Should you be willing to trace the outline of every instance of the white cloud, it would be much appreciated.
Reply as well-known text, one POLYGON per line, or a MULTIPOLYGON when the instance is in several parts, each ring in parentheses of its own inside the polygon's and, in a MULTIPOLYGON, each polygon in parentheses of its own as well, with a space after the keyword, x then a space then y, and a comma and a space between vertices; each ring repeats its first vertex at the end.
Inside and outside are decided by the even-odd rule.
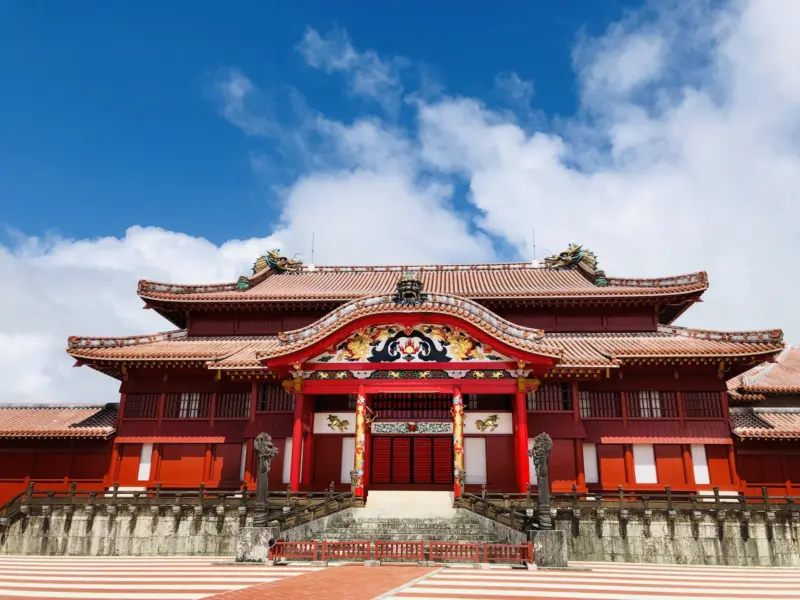
POLYGON ((334 29, 325 36, 321 36, 316 30, 308 28, 298 48, 308 64, 313 67, 329 73, 341 73, 345 75, 351 91, 354 95, 361 96, 375 100, 388 110, 394 112, 398 108, 403 89, 401 73, 408 63, 404 58, 397 57, 386 60, 382 59, 373 51, 357 52, 345 31, 334 29))
MULTIPOLYGON (((294 151, 306 170, 281 191, 282 214, 269 239, 230 242, 219 248, 204 240, 156 229, 131 228, 123 239, 75 240, 21 239, 12 250, 0 247, 0 274, 7 290, 0 301, 0 401, 114 400, 117 382, 86 369, 73 369, 64 349, 69 334, 107 335, 140 333, 169 328, 169 323, 142 308, 134 290, 138 278, 186 282, 226 281, 248 271, 254 257, 270 246, 307 255, 315 232, 317 263, 446 262, 492 260, 491 235, 514 246, 522 258, 529 258, 530 232, 535 225, 538 245, 556 251, 575 240, 595 250, 609 275, 658 276, 707 269, 712 282, 705 303, 691 309, 682 324, 727 329, 783 327, 792 341, 800 337, 800 320, 793 306, 800 289, 794 267, 800 209, 795 198, 800 182, 800 42, 790 25, 800 20, 799 4, 765 0, 733 3, 718 11, 689 0, 648 18, 633 15, 596 40, 581 40, 575 54, 582 108, 577 116, 537 130, 523 120, 489 109, 478 99, 426 94, 415 99, 416 123, 412 131, 373 117, 342 123, 313 112, 295 98, 301 126, 289 128, 275 119, 252 80, 236 70, 223 73, 216 91, 221 114, 249 135, 270 138, 294 151), (467 182, 477 218, 458 210, 452 192, 458 182, 467 182)), ((396 65, 370 52, 356 52, 343 32, 323 37, 310 29, 300 47, 309 64, 325 71, 345 73, 354 94, 398 100, 402 85, 396 65)), ((269 159, 254 147, 252 163, 269 172, 269 159)))
POLYGON ((495 85, 502 93, 506 94, 513 104, 524 110, 528 108, 533 98, 534 92, 533 82, 523 79, 515 72, 506 72, 498 74, 495 78, 495 85))

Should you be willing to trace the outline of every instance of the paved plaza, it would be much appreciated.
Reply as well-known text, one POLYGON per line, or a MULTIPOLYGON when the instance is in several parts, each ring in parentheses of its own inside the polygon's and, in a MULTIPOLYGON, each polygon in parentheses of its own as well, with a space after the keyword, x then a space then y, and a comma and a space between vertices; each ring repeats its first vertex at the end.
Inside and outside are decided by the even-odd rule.
POLYGON ((0 598, 114 599, 127 600, 193 600, 203 598, 234 600, 313 598, 317 600, 390 598, 422 600, 475 599, 539 599, 635 600, 800 599, 800 569, 716 567, 690 567, 670 565, 639 565, 619 563, 575 563, 577 567, 591 570, 551 571, 524 571, 501 567, 480 570, 469 568, 427 568, 403 565, 368 568, 356 564, 318 568, 302 565, 281 567, 232 565, 229 558, 188 557, 144 558, 1 557, 0 562, 0 598))

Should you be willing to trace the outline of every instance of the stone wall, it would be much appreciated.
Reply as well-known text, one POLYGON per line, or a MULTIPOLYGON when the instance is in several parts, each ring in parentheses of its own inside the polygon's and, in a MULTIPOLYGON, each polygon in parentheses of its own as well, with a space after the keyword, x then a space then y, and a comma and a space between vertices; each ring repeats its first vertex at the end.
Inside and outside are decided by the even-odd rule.
MULTIPOLYGON (((746 521, 733 511, 717 518, 713 512, 679 513, 670 518, 657 512, 649 519, 633 513, 620 522, 618 511, 605 511, 603 515, 585 514, 573 519, 570 510, 559 510, 555 520, 555 527, 565 531, 570 561, 616 561, 689 564, 714 564, 768 566, 800 566, 800 519, 791 519, 783 513, 754 512, 746 521)), ((73 515, 55 507, 46 516, 40 513, 15 518, 9 525, 0 528, 0 554, 79 555, 185 555, 234 556, 239 527, 251 525, 251 518, 234 507, 218 511, 213 506, 198 512, 189 507, 176 513, 167 506, 154 513, 144 508, 108 513, 103 509, 92 514, 76 509, 73 515)), ((324 529, 347 517, 350 512, 358 509, 344 511, 285 532, 286 539, 324 539, 324 529)), ((507 534, 505 527, 487 527, 486 532, 507 534)), ((509 535, 507 542, 517 542, 514 535, 509 535)), ((469 519, 483 519, 475 515, 469 515, 469 519)))
POLYGON ((607 511, 602 517, 583 515, 579 518, 571 518, 570 511, 559 511, 554 527, 566 531, 569 559, 575 561, 604 561, 685 564, 769 566, 800 566, 800 520, 776 517, 764 512, 754 512, 746 521, 733 513, 717 517, 714 513, 690 514, 680 513, 671 518, 656 513, 649 519, 631 514, 629 519, 619 520, 619 512, 607 511))
POLYGON ((91 515, 82 510, 66 514, 62 508, 55 508, 46 516, 41 513, 15 518, 10 525, 0 528, 0 554, 73 555, 187 555, 234 556, 236 551, 236 539, 240 527, 251 524, 252 518, 242 514, 234 507, 219 514, 213 507, 197 514, 192 508, 175 513, 168 506, 154 513, 141 509, 134 511, 122 510, 110 515, 104 510, 91 515))

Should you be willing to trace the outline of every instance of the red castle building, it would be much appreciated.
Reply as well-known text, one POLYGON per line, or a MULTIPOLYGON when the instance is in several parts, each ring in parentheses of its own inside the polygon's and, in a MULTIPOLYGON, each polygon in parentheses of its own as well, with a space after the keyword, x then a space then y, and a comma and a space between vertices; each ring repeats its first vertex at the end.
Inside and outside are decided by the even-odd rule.
MULTIPOLYGON (((535 435, 546 431, 553 439, 550 469, 553 490, 650 489, 742 491, 735 449, 743 444, 732 435, 726 381, 770 359, 784 348, 781 331, 713 332, 671 325, 709 287, 705 272, 653 280, 607 277, 590 251, 573 245, 545 262, 467 265, 338 267, 306 265, 271 251, 256 261, 252 275, 224 285, 186 285, 140 281, 138 291, 147 309, 156 311, 177 329, 170 332, 119 338, 70 337, 68 352, 80 365, 120 380, 120 399, 115 422, 108 423, 116 407, 15 409, 0 420, 4 456, 0 492, 7 497, 34 479, 38 486, 69 485, 134 488, 147 486, 231 488, 255 482, 253 440, 260 432, 269 432, 281 453, 269 472, 271 489, 320 490, 332 484, 366 498, 369 490, 408 489, 521 492, 536 481, 527 452, 535 435), (57 424, 44 413, 60 410, 57 424)), ((800 456, 789 457, 786 473, 798 474, 800 456)))

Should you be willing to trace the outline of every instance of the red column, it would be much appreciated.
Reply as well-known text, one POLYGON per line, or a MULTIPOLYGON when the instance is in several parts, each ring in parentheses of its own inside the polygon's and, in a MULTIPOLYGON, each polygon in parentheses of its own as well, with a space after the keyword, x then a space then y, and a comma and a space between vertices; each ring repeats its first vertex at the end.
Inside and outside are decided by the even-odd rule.
POLYGON ((576 469, 576 487, 580 490, 586 489, 586 485, 585 468, 583 452, 583 444, 582 440, 576 438, 574 441, 574 449, 576 469))
POLYGON ((304 402, 304 396, 302 392, 296 390, 295 397, 294 420, 292 442, 292 451, 290 471, 290 483, 291 491, 295 492, 300 490, 301 466, 303 443, 303 424, 304 402))
POLYGON ((459 480, 464 472, 463 438, 464 416, 463 398, 459 387, 455 387, 453 391, 452 407, 451 410, 453 418, 454 470, 454 496, 459 499, 462 491, 459 480))
POLYGON ((302 473, 301 482, 307 490, 312 482, 314 461, 313 456, 314 445, 313 426, 313 420, 311 430, 305 432, 304 439, 304 457, 302 467, 302 473))
POLYGON ((690 445, 684 444, 682 447, 682 458, 685 480, 687 485, 694 486, 696 483, 693 470, 693 463, 691 455, 691 449, 690 445))
POLYGON ((357 498, 365 498, 365 484, 366 442, 366 425, 367 403, 366 395, 364 386, 360 385, 358 389, 356 404, 356 420, 355 441, 354 464, 355 481, 354 482, 354 493, 357 498))
POLYGON ((151 458, 151 468, 150 481, 158 481, 160 477, 161 451, 161 444, 154 443, 151 458))
POLYGON ((248 486, 252 485, 255 481, 253 470, 254 440, 253 437, 246 440, 245 462, 244 479, 244 483, 248 484, 248 486))
POLYGON ((249 413, 249 421, 254 422, 256 414, 258 397, 259 391, 259 381, 256 379, 252 381, 249 413))
POLYGON ((728 460, 732 483, 735 488, 739 490, 741 483, 736 466, 735 459, 735 450, 732 444, 728 446, 728 460))
POLYGON ((515 397, 513 414, 516 471, 518 488, 521 493, 525 493, 530 482, 530 473, 528 465, 530 459, 527 453, 528 449, 528 431, 526 397, 526 379, 521 376, 518 380, 518 389, 515 397))
POLYGON ((626 483, 630 486, 635 485, 636 482, 635 477, 635 470, 632 449, 632 445, 628 444, 624 444, 624 463, 626 479, 626 483))

